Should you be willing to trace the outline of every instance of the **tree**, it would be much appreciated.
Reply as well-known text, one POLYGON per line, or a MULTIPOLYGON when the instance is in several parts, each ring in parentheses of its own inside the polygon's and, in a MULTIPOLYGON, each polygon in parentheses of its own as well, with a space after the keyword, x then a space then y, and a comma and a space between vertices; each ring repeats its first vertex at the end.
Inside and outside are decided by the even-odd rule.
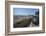
POLYGON ((37 12, 34 14, 39 15, 39 11, 35 11, 37 12))

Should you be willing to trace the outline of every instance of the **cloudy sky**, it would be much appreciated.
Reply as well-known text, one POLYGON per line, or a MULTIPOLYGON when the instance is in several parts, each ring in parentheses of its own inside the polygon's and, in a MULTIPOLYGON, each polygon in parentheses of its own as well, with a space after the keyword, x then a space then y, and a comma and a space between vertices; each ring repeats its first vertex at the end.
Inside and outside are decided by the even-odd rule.
POLYGON ((40 10, 39 9, 31 8, 13 8, 13 15, 26 15, 24 16, 31 15, 35 15, 36 11, 40 10))

